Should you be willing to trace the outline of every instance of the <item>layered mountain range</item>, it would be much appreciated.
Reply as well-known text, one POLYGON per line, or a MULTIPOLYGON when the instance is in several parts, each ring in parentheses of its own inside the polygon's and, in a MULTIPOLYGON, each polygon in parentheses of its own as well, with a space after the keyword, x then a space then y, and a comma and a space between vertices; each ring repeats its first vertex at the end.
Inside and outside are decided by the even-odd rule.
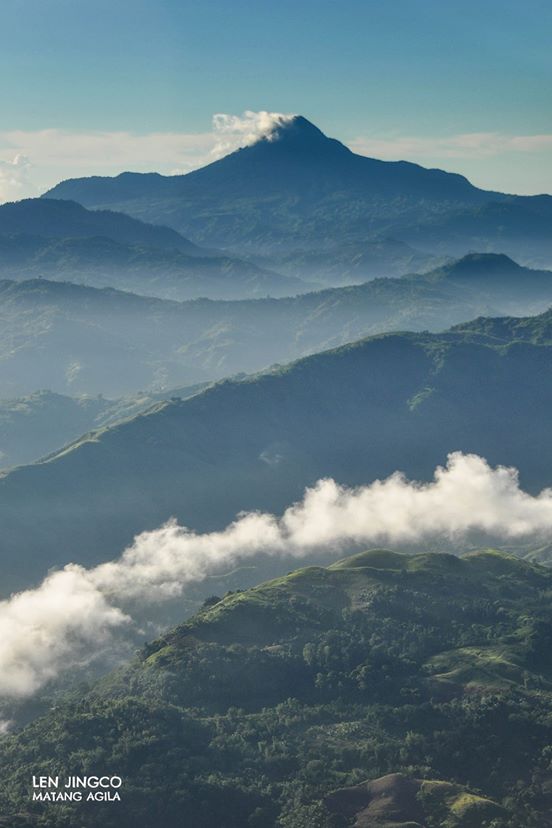
POLYGON ((361 285, 329 289, 288 298, 239 301, 196 300, 182 303, 141 296, 108 288, 101 289, 41 279, 20 282, 0 281, 0 310, 3 326, 0 336, 0 380, 4 397, 20 397, 43 387, 60 394, 122 396, 142 391, 165 394, 173 387, 211 381, 242 372, 253 372, 372 334, 396 330, 437 330, 482 315, 526 314, 543 312, 552 302, 552 273, 522 268, 503 255, 471 255, 430 272, 393 279, 377 279, 361 285))
POLYGON ((63 181, 43 197, 0 206, 0 517, 2 527, 0 662, 0 825, 9 828, 143 828, 191 825, 203 828, 520 828, 550 826, 551 581, 550 502, 551 471, 552 338, 552 198, 483 191, 458 175, 405 162, 385 162, 356 155, 301 116, 286 117, 256 142, 187 175, 124 174, 63 181), (33 776, 121 775, 121 804, 38 801, 28 794, 33 776), (394 550, 376 549, 340 560, 343 554, 385 537, 394 550), (98 675, 139 645, 139 655, 97 681, 98 675), (515 551, 517 557, 480 546, 491 541, 515 551))
POLYGON ((87 210, 75 202, 49 199, 27 199, 0 206, 0 274, 12 279, 46 278, 71 281, 99 287, 110 286, 171 299, 185 299, 207 296, 229 299, 271 295, 280 296, 298 293, 308 290, 310 286, 292 275, 281 275, 249 262, 199 247, 168 227, 142 222, 122 213, 108 210, 87 210))
POLYGON ((155 528, 174 515, 185 525, 200 530, 220 528, 230 522, 239 511, 260 509, 278 513, 303 494, 303 488, 326 476, 354 486, 401 470, 413 479, 428 480, 450 451, 475 452, 493 463, 519 467, 523 487, 533 491, 549 485, 552 456, 548 449, 549 413, 552 402, 552 333, 551 312, 531 319, 492 321, 484 319, 442 334, 414 333, 376 336, 241 380, 223 381, 185 400, 161 401, 142 414, 85 436, 40 462, 10 471, 0 481, 0 517, 2 521, 4 589, 40 578, 49 568, 75 559, 88 564, 115 556, 142 530, 155 528))
POLYGON ((77 547, 83 562, 116 555, 135 533, 175 516, 198 529, 221 526, 242 508, 282 509, 320 475, 355 484, 401 469, 422 480, 453 450, 478 451, 491 461, 517 464, 528 487, 548 484, 547 455, 537 439, 544 426, 549 349, 547 309, 552 301, 551 271, 519 265, 502 252, 513 245, 522 260, 546 261, 551 198, 509 196, 476 188, 461 176, 404 162, 384 162, 358 156, 302 118, 294 116, 251 145, 184 177, 134 174, 63 182, 42 198, 0 206, 0 272, 10 276, 0 283, 0 369, 4 467, 48 456, 39 463, 4 473, 0 489, 0 512, 5 519, 6 569, 15 584, 40 576, 48 566, 71 560, 77 547), (488 321, 491 316, 544 314, 519 323, 488 321), (451 261, 447 254, 465 252, 475 239, 480 251, 451 261), (309 281, 339 286, 309 291, 309 281), (191 295, 232 298, 175 301, 191 295), (437 333, 476 317, 471 326, 437 333), (508 408, 508 430, 497 418, 508 408), (405 329, 419 333, 373 336, 405 329), (196 387, 234 376, 205 390, 196 387), (279 365, 314 354, 283 369, 279 365), (525 240, 535 255, 524 255, 525 240))
POLYGON ((317 127, 301 116, 294 116, 254 143, 187 175, 166 176, 126 172, 114 178, 95 177, 63 181, 46 194, 47 198, 72 199, 88 207, 118 209, 143 220, 166 224, 200 244, 214 245, 266 256, 297 255, 325 251, 329 259, 343 257, 343 248, 375 238, 408 242, 424 252, 460 256, 472 250, 502 252, 528 263, 549 266, 552 261, 552 198, 512 196, 479 189, 462 176, 405 162, 387 162, 356 155, 340 142, 326 137, 317 127))

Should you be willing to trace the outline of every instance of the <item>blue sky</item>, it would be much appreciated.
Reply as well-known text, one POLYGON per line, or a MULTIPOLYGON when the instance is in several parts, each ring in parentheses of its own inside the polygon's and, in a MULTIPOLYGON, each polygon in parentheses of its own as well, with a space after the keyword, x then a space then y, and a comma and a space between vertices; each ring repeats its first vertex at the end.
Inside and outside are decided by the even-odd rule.
POLYGON ((552 60, 549 42, 552 25, 552 3, 539 0, 461 0, 339 0, 277 0, 108 0, 2 0, 0 40, 0 197, 3 178, 39 189, 65 176, 135 169, 184 170, 209 160, 212 149, 211 115, 256 110, 302 113, 327 132, 362 152, 390 158, 400 157, 465 173, 478 185, 519 192, 552 191, 552 60))

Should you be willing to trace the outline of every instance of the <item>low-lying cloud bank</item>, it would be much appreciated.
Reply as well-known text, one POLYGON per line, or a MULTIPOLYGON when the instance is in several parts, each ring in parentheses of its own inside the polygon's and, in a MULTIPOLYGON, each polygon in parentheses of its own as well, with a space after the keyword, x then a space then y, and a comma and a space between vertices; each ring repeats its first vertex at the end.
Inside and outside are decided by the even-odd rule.
POLYGON ((0 603, 0 695, 6 698, 25 698, 66 668, 85 662, 106 649, 115 635, 133 624, 128 608, 138 601, 142 605, 162 602, 180 594, 186 586, 239 561, 261 554, 293 555, 299 558, 318 551, 341 553, 361 545, 415 543, 440 537, 457 542, 474 530, 499 540, 541 539, 552 531, 552 489, 543 490, 537 497, 520 490, 517 470, 503 467, 492 468, 479 455, 450 454, 446 467, 437 467, 432 483, 411 482, 398 472, 385 480, 352 489, 325 478, 306 491, 303 500, 287 509, 281 517, 260 513, 242 514, 222 532, 197 534, 171 521, 156 531, 141 533, 119 559, 88 569, 73 563, 47 577, 40 587, 17 594, 0 603))

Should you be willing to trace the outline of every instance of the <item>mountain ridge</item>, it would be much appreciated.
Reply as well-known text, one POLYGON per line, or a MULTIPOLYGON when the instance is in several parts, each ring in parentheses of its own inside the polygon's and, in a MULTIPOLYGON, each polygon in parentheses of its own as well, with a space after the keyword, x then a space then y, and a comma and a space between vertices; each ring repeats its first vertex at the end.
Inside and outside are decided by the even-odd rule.
POLYGON ((19 235, 51 237, 89 237, 106 236, 122 243, 151 242, 161 247, 176 248, 190 255, 201 255, 200 248, 171 228, 146 223, 125 214, 109 210, 91 211, 75 201, 69 200, 38 198, 30 198, 15 202, 10 202, 0 205, 0 235, 19 235), (29 226, 33 227, 34 233, 29 231, 29 226))
POLYGON ((205 384, 181 388, 173 388, 166 393, 144 393, 117 399, 106 398, 102 395, 72 397, 45 390, 40 390, 24 397, 5 400, 0 399, 0 464, 4 470, 44 459, 86 434, 98 429, 132 417, 165 399, 176 398, 184 399, 204 389, 205 384))
POLYGON ((549 339, 498 341, 472 328, 466 332, 382 334, 240 380, 222 381, 185 401, 170 400, 124 423, 86 435, 40 464, 21 467, 0 477, 0 517, 4 525, 5 587, 41 577, 48 567, 72 561, 77 548, 80 563, 91 564, 120 553, 139 531, 156 528, 172 516, 199 532, 224 528, 241 510, 281 512, 319 479, 328 476, 353 487, 401 470, 411 479, 429 480, 450 451, 480 454, 491 463, 518 467, 522 487, 533 492, 550 485, 549 412, 552 401, 552 345, 549 339))
POLYGON ((288 254, 323 253, 340 260, 348 246, 390 238, 413 245, 421 254, 461 256, 473 249, 507 253, 525 264, 552 267, 552 196, 533 197, 512 195, 479 189, 461 175, 404 161, 384 161, 357 155, 301 117, 276 127, 274 133, 186 175, 166 176, 125 172, 114 178, 73 179, 59 184, 44 194, 49 198, 71 198, 92 208, 111 206, 142 219, 169 225, 199 244, 224 248, 241 255, 268 257, 269 265, 288 254))
POLYGON ((158 196, 163 194, 164 189, 175 191, 189 184, 193 187, 199 182, 203 185, 222 169, 229 176, 233 176, 233 167, 239 167, 241 171, 244 159, 252 167, 245 184, 254 183, 260 189, 265 189, 268 180, 276 184, 280 173, 278 166, 282 161, 294 164, 298 160, 298 171, 306 164, 316 170, 319 164, 333 158, 344 159, 345 168, 340 175, 352 176, 358 185, 362 182, 362 178, 384 170, 395 176, 397 172, 408 172, 411 184, 416 184, 418 177, 427 174, 427 181, 437 186, 442 182, 454 182, 464 194, 477 199, 480 191, 463 176, 436 169, 427 169, 418 164, 404 161, 381 161, 356 154, 336 139, 329 138, 317 127, 302 116, 295 116, 290 122, 276 126, 270 134, 261 137, 252 144, 238 149, 226 156, 189 173, 170 176, 164 176, 154 173, 140 173, 124 172, 114 177, 95 176, 91 179, 82 178, 70 179, 55 186, 44 194, 44 198, 58 197, 62 191, 70 192, 72 186, 82 181, 93 180, 95 184, 119 181, 135 190, 139 179, 154 184, 153 192, 158 196), (266 161, 275 168, 266 179, 258 179, 259 165, 266 161))
POLYGON ((57 281, 79 282, 92 287, 109 287, 179 301, 204 297, 219 299, 252 298, 256 295, 285 296, 307 291, 313 287, 294 276, 281 275, 256 264, 198 248, 194 254, 174 248, 151 247, 141 243, 125 243, 106 236, 64 237, 48 237, 20 235, 5 235, 0 234, 0 276, 21 281, 39 277, 57 281))
POLYGON ((552 272, 520 268, 505 257, 478 253, 424 274, 414 274, 394 279, 376 279, 363 284, 302 293, 293 297, 234 300, 193 299, 184 302, 132 293, 109 287, 95 287, 45 279, 0 280, 0 309, 4 323, 0 338, 0 377, 4 397, 27 395, 42 387, 70 395, 103 393, 115 397, 143 391, 164 391, 169 388, 211 381, 242 372, 250 373, 385 331, 424 330, 436 331, 479 316, 540 313, 552 305, 552 272))
POLYGON ((199 828, 344 828, 351 825, 390 828, 438 825, 442 828, 513 828, 549 825, 550 775, 547 759, 551 737, 549 710, 552 688, 548 654, 552 623, 548 597, 552 584, 551 570, 490 549, 463 557, 426 553, 406 555, 375 548, 333 565, 303 567, 249 589, 208 598, 199 612, 143 647, 136 658, 94 683, 57 699, 44 716, 0 740, 0 768, 6 784, 0 792, 0 806, 12 825, 28 828, 46 822, 54 828, 66 828, 77 815, 81 828, 148 828, 161 820, 165 828, 181 828, 183 808, 188 821, 199 828), (102 772, 124 778, 124 806, 116 811, 108 804, 28 804, 29 770, 48 773, 54 760, 61 777, 86 773, 100 761, 102 772), (494 762, 488 761, 488 744, 493 743, 494 762))

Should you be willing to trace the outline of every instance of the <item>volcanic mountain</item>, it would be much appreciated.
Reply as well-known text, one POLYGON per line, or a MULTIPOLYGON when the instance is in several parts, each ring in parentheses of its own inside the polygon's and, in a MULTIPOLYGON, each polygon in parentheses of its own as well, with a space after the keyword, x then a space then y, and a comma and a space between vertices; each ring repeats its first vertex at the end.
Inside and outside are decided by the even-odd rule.
POLYGON ((137 198, 200 195, 202 189, 208 187, 213 196, 257 197, 260 192, 266 197, 288 193, 294 196, 300 193, 304 198, 329 188, 333 191, 337 187, 362 193, 369 189, 373 195, 400 196, 407 192, 424 197, 465 202, 481 201, 482 194, 463 177, 438 170, 427 170, 415 164, 404 162, 385 162, 356 155, 339 141, 325 136, 323 132, 302 116, 296 116, 254 143, 189 174, 168 177, 156 174, 123 173, 115 178, 97 177, 65 181, 48 192, 47 197, 72 198, 90 206, 120 202, 137 198))
POLYGON ((341 245, 370 238, 415 238, 417 246, 432 251, 438 243, 440 253, 448 253, 447 238, 458 255, 473 249, 474 233, 480 250, 492 250, 517 255, 522 246, 526 260, 530 256, 523 243, 530 230, 536 256, 552 255, 550 232, 552 217, 552 198, 509 196, 476 188, 463 176, 402 161, 382 161, 355 154, 339 141, 327 137, 303 116, 290 117, 254 143, 187 175, 167 176, 126 172, 116 177, 93 177, 64 181, 45 194, 49 198, 73 199, 89 207, 111 207, 143 219, 171 226, 198 243, 234 248, 264 255, 285 251, 341 250, 341 245), (518 228, 505 239, 499 228, 506 225, 518 228), (500 246, 511 236, 513 241, 505 250, 500 246), (438 234, 441 224, 446 232, 438 234))

